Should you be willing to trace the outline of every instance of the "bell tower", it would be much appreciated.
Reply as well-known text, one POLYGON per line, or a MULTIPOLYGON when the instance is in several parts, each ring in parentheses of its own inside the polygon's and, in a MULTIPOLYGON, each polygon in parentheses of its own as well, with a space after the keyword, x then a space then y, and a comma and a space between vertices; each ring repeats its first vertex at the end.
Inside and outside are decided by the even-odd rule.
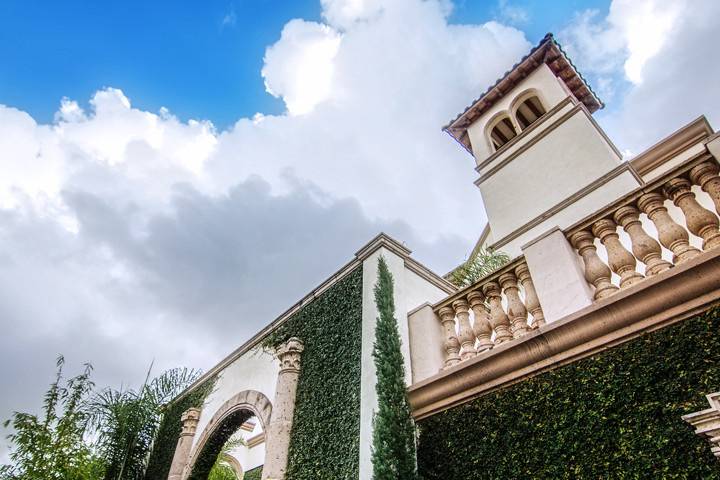
POLYGON ((486 245, 514 256, 520 254, 522 246, 553 227, 566 228, 607 203, 608 199, 616 198, 640 185, 640 180, 591 115, 604 106, 551 35, 547 34, 526 56, 443 129, 474 156, 478 177, 474 183, 479 187, 487 213, 490 232, 486 245))

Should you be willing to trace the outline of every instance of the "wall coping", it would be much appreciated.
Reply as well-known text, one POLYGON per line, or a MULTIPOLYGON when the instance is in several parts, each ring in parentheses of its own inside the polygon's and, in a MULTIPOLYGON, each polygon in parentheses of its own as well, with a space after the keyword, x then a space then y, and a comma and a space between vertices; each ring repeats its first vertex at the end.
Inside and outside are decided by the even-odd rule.
POLYGON ((409 387, 409 398, 414 417, 421 419, 546 371, 572 362, 697 314, 720 302, 720 249, 703 253, 697 257, 627 288, 563 318, 543 326, 518 339, 498 346, 481 355, 463 362, 409 387))

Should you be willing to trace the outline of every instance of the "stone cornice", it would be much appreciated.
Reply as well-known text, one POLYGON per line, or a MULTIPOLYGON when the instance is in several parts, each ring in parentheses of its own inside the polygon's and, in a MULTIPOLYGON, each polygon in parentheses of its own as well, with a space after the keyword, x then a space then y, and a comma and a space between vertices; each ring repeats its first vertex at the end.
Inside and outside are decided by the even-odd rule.
POLYGON ((704 115, 697 118, 666 137, 657 143, 635 157, 629 162, 640 175, 644 175, 660 166, 687 149, 700 142, 707 139, 713 134, 713 129, 704 115))
POLYGON ((414 416, 420 419, 542 372, 588 356, 651 331, 697 314, 720 301, 720 250, 706 252, 680 265, 658 274, 555 322, 546 325, 520 338, 495 347, 487 353, 465 361, 411 386, 409 390, 409 397, 414 416))

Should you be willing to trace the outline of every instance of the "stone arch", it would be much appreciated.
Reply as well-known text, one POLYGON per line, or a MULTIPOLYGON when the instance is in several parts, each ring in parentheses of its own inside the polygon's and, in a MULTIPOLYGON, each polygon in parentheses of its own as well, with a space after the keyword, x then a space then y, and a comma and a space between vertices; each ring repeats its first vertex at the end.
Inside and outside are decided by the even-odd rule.
POLYGON ((191 480, 205 480, 222 446, 238 428, 250 418, 256 416, 265 432, 269 424, 272 412, 272 405, 269 399, 262 393, 254 390, 246 390, 235 395, 229 399, 219 408, 205 427, 194 447, 183 478, 191 480))
POLYGON ((507 110, 502 110, 491 117, 488 121, 485 128, 485 136, 491 151, 496 151, 519 134, 519 128, 515 123, 514 119, 507 110))
POLYGON ((523 131, 540 117, 546 113, 548 109, 548 103, 541 91, 535 88, 529 88, 517 95, 511 104, 510 111, 518 127, 523 131), (533 115, 536 118, 526 121, 520 118, 519 109, 534 99, 536 99, 538 107, 538 112, 533 115))

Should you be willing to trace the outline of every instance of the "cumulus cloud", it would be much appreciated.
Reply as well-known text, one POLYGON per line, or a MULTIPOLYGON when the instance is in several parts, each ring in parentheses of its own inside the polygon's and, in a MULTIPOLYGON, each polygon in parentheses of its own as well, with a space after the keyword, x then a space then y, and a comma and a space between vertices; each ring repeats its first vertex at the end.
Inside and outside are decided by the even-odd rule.
POLYGON ((208 368, 349 260, 358 247, 382 230, 406 242, 430 266, 443 273, 463 259, 485 222, 470 157, 441 132, 441 126, 530 48, 522 32, 499 24, 448 25, 449 3, 437 1, 326 1, 322 2, 324 23, 292 20, 284 28, 278 41, 267 49, 262 73, 269 91, 284 100, 287 114, 246 117, 222 132, 205 120, 180 121, 167 108, 156 112, 141 111, 119 88, 101 88, 84 107, 79 99, 62 98, 53 123, 40 124, 22 110, 0 105, 0 148, 4 169, 0 181, 0 313, 4 334, 0 339, 0 357, 6 394, 0 400, 0 419, 12 410, 34 408, 50 378, 54 355, 65 353, 72 364, 93 361, 99 385, 138 382, 153 359, 157 369, 181 365, 208 368))
POLYGON ((643 69, 646 63, 663 49, 669 36, 687 10, 687 2, 675 0, 616 0, 611 3, 608 16, 603 19, 597 10, 590 10, 579 13, 577 19, 561 34, 574 60, 585 70, 603 73, 610 73, 621 63, 627 80, 635 84, 640 84, 643 79, 643 69))
POLYGON ((718 64, 707 60, 716 55, 718 16, 720 12, 720 4, 711 0, 699 0, 690 4, 684 1, 646 0, 635 1, 616 0, 611 3, 608 16, 604 18, 596 11, 582 12, 561 34, 561 39, 575 62, 583 72, 595 73, 601 95, 607 96, 608 109, 598 115, 613 139, 622 149, 636 154, 703 113, 712 122, 720 121, 720 84, 716 80, 720 75, 718 64), (614 96, 617 90, 622 91, 622 96, 614 96))
POLYGON ((282 32, 280 41, 266 50, 262 72, 267 92, 283 99, 290 115, 308 114, 317 105, 330 97, 333 88, 334 60, 339 48, 341 39, 340 34, 327 25, 295 19, 286 24, 282 32))
MULTIPOLYGON (((441 126, 527 52, 531 45, 521 31, 493 21, 480 25, 448 24, 450 4, 444 1, 322 0, 324 23, 293 19, 266 52, 263 74, 268 90, 285 101, 287 114, 244 117, 222 132, 205 120, 180 121, 166 109, 154 113, 135 108, 119 88, 101 88, 83 109, 76 99, 62 99, 53 123, 40 124, 22 110, 0 105, 0 148, 3 170, 0 180, 0 316, 4 334, 0 339, 0 353, 6 394, 0 398, 0 419, 14 410, 31 408, 50 379, 53 356, 64 352, 72 362, 93 361, 99 385, 138 381, 153 358, 158 369, 179 365, 208 368, 347 261, 359 246, 382 229, 404 241, 431 267, 443 273, 463 259, 485 223, 471 158, 441 131, 441 126)), ((656 141, 658 134, 693 112, 718 115, 718 72, 711 61, 719 8, 708 1, 704 8, 681 13, 663 33, 665 40, 656 52, 638 47, 633 68, 642 75, 612 116, 602 120, 623 148, 656 141)), ((581 60, 594 64, 588 44, 617 22, 596 16, 575 22, 575 47, 581 60)), ((620 54, 622 61, 597 68, 604 76, 624 70, 633 49, 629 36, 616 46, 609 37, 597 46, 608 56, 620 54)))

